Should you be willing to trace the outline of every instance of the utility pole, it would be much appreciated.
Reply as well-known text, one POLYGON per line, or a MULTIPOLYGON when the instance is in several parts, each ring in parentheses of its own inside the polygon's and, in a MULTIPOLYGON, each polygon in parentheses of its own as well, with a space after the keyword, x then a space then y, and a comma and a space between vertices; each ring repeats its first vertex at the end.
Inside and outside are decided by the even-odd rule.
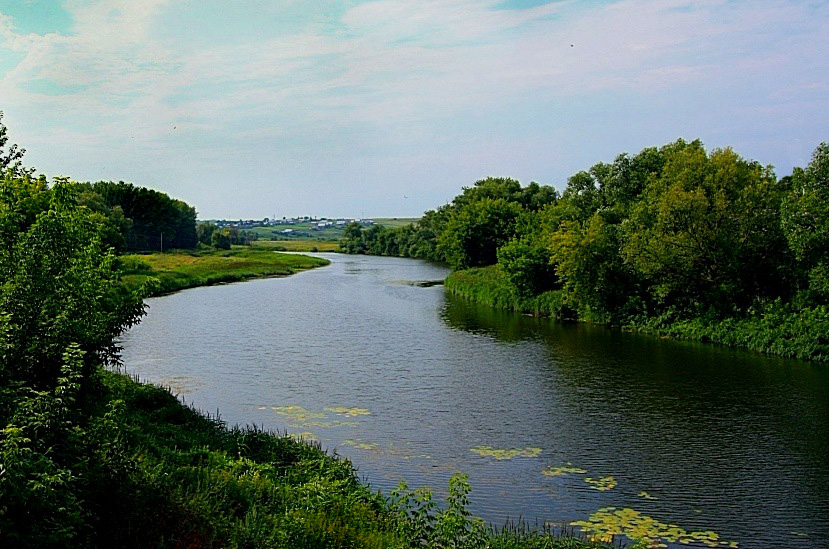
POLYGON ((164 232, 160 233, 160 252, 163 253, 163 233, 164 232))

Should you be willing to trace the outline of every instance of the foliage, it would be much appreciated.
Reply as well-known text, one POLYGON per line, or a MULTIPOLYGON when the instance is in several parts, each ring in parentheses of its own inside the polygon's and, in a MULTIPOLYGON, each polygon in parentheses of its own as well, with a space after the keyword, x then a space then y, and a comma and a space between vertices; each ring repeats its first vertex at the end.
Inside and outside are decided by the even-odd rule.
POLYGON ((64 181, 59 182, 48 193, 41 181, 32 181, 26 176, 18 180, 7 174, 0 190, 3 200, 0 210, 0 277, 0 316, 3 328, 0 332, 0 347, 5 367, 0 372, 2 384, 20 383, 39 389, 50 389, 56 383, 65 352, 70 344, 78 344, 88 371, 97 362, 111 363, 117 359, 117 346, 113 339, 138 320, 143 311, 139 294, 125 292, 119 283, 119 275, 114 269, 115 256, 101 244, 101 227, 87 210, 76 205, 71 185, 64 181), (44 209, 34 214, 33 203, 44 209), (49 204, 40 199, 46 196, 49 204))
POLYGON ((451 212, 444 230, 438 238, 438 249, 452 268, 459 269, 495 264, 497 258, 497 250, 513 237, 517 221, 522 208, 514 202, 509 202, 501 198, 495 199, 485 198, 471 203, 451 212))
POLYGON ((823 303, 829 303, 829 143, 824 142, 819 145, 814 152, 810 163, 805 170, 797 169, 793 172, 791 189, 783 201, 782 214, 782 224, 786 239, 793 253, 802 266, 808 273, 808 286, 812 293, 823 303))
POLYGON ((114 212, 116 208, 120 208, 120 215, 130 220, 129 226, 122 226, 127 251, 140 251, 195 247, 198 241, 196 226, 196 210, 181 200, 176 200, 161 192, 123 182, 100 181, 95 183, 77 184, 87 193, 95 194, 105 207, 114 212))
MULTIPOLYGON (((779 181, 771 168, 744 159, 728 148, 707 152, 701 142, 679 140, 659 148, 648 148, 635 155, 621 154, 611 163, 599 163, 570 177, 560 198, 536 184, 523 188, 513 179, 489 178, 467 188, 448 205, 430 213, 438 228, 430 237, 438 257, 456 270, 445 282, 449 291, 496 307, 610 324, 640 331, 719 342, 778 354, 826 361, 822 309, 829 301, 829 143, 818 146, 808 166, 779 181)), ((416 225, 404 232, 357 231, 341 246, 345 252, 413 255, 407 241, 412 233, 426 234, 416 225)))

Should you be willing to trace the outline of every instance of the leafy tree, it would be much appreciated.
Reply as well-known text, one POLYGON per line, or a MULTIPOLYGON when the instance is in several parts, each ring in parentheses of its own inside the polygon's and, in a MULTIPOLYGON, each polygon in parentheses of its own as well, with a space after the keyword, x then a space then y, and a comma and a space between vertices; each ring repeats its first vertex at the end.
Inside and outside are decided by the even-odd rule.
POLYGON ((795 256, 808 273, 809 287, 816 297, 825 302, 829 299, 829 143, 823 142, 815 149, 810 163, 805 170, 796 168, 791 179, 791 190, 787 193, 782 206, 782 225, 786 239, 795 256))
POLYGON ((212 232, 211 237, 211 245, 217 249, 221 249, 228 250, 231 248, 231 242, 229 230, 225 229, 223 230, 216 230, 212 232))
POLYGON ((9 138, 7 129, 2 122, 3 112, 0 110, 0 174, 10 169, 16 175, 20 176, 25 175, 33 175, 34 169, 25 169, 22 165, 22 160, 25 153, 25 149, 21 148, 16 144, 12 144, 6 148, 9 138))
POLYGON ((197 237, 198 241, 206 245, 212 245, 212 236, 218 227, 214 224, 209 222, 202 222, 197 225, 196 229, 197 237))
POLYGON ((495 199, 483 198, 451 212, 445 227, 438 239, 438 251, 443 254, 450 266, 455 269, 463 269, 476 266, 493 265, 497 260, 497 250, 513 237, 517 221, 522 209, 520 205, 514 202, 509 202, 502 198, 495 199))
POLYGON ((674 302, 691 309, 714 307, 722 310, 749 305, 753 295, 774 292, 779 280, 773 259, 780 257, 782 243, 778 216, 781 195, 773 173, 754 162, 745 161, 729 149, 715 150, 709 157, 700 143, 678 142, 668 147, 665 165, 660 177, 649 184, 624 226, 622 253, 626 263, 631 266, 652 285, 655 296, 664 303, 674 302))
POLYGON ((140 298, 125 294, 119 283, 119 275, 114 269, 115 256, 102 243, 102 225, 87 209, 77 207, 71 184, 60 180, 48 194, 49 204, 30 221, 19 213, 28 210, 34 197, 47 194, 40 181, 10 178, 8 173, 2 184, 3 205, 0 209, 0 237, 3 241, 0 254, 0 343, 5 367, 0 371, 2 385, 15 381, 37 388, 53 388, 59 375, 64 353, 74 343, 82 354, 87 374, 95 363, 117 361, 118 346, 113 341, 124 329, 135 323, 144 310, 140 298))
POLYGON ((546 243, 546 238, 541 214, 534 211, 523 211, 516 225, 516 236, 497 250, 497 260, 499 268, 520 297, 529 297, 557 287, 558 281, 554 266, 551 261, 551 255, 546 243))

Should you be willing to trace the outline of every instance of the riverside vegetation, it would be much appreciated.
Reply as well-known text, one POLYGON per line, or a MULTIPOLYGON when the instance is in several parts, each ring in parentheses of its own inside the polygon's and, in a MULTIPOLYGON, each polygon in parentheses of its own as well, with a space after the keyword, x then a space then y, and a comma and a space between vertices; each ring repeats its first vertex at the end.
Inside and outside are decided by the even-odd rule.
MULTIPOLYGON (((142 318, 144 296, 164 285, 149 274, 187 273, 188 280, 211 281, 207 272, 247 258, 255 263, 261 258, 239 252, 209 254, 187 265, 190 256, 176 253, 168 264, 161 258, 117 257, 110 241, 131 226, 116 206, 84 203, 90 187, 61 179, 51 182, 21 165, 23 150, 7 144, 5 126, 0 126, 0 424, 0 547, 474 547, 588 547, 590 543, 518 526, 496 531, 469 516, 467 509, 468 484, 463 476, 452 477, 446 504, 438 507, 429 492, 401 487, 386 498, 360 483, 350 462, 327 455, 318 447, 254 428, 227 428, 218 417, 210 417, 182 404, 166 389, 143 384, 114 370, 119 364, 118 336, 142 318), (123 266, 140 271, 125 285, 121 280, 123 266)), ((278 268, 302 268, 319 264, 299 257, 278 268)))
POLYGON ((525 187, 510 178, 486 178, 467 188, 450 203, 427 213, 416 223, 398 228, 347 226, 340 248, 344 252, 411 257, 446 262, 455 270, 444 283, 448 291, 496 307, 562 319, 593 322, 646 333, 720 343, 782 356, 821 361, 829 358, 829 143, 818 145, 807 168, 795 168, 792 174, 778 179, 772 168, 744 159, 729 148, 707 152, 701 142, 679 140, 659 148, 648 148, 635 155, 621 154, 611 163, 599 163, 570 177, 561 196, 551 187, 531 183, 525 187))

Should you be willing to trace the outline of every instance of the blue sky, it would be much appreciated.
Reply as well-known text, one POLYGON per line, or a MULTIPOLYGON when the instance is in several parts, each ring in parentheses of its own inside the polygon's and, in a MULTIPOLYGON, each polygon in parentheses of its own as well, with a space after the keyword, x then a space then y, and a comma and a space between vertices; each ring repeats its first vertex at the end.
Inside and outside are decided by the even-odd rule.
POLYGON ((13 141, 28 149, 27 162, 50 176, 65 175, 80 181, 123 180, 158 189, 196 206, 202 218, 308 215, 353 216, 415 216, 450 200, 465 187, 486 176, 508 176, 563 188, 569 176, 598 162, 681 138, 701 138, 708 148, 731 146, 746 158, 774 165, 779 177, 808 162, 813 149, 829 135, 829 2, 701 0, 542 1, 538 0, 221 1, 0 0, 0 106, 13 141))

